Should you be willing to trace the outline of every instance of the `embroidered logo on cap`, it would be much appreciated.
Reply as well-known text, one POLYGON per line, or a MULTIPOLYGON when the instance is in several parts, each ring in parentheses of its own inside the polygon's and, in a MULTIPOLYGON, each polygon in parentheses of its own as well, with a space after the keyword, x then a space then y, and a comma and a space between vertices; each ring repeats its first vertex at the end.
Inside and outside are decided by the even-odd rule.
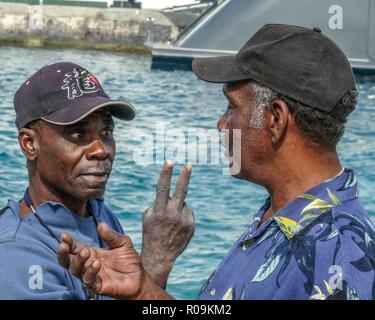
POLYGON ((64 83, 60 89, 67 90, 67 98, 72 99, 82 96, 84 94, 93 93, 98 91, 101 89, 98 80, 90 73, 86 70, 78 68, 74 68, 71 72, 66 73, 63 81, 64 83))

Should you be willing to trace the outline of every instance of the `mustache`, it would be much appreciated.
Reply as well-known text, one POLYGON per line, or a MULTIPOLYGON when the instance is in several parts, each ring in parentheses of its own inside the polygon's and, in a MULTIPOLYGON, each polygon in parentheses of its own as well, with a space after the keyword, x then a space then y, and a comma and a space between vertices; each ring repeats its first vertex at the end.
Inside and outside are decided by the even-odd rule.
POLYGON ((81 168, 77 171, 76 176, 85 175, 109 175, 112 169, 112 163, 109 161, 105 161, 103 162, 98 162, 94 167, 93 165, 82 168, 81 168))

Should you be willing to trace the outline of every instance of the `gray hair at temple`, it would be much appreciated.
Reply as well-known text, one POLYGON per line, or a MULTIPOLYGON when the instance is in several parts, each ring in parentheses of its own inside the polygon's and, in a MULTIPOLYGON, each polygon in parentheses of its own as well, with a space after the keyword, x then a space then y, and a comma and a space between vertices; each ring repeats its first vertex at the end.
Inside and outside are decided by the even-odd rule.
MULTIPOLYGON (((250 81, 250 86, 256 100, 256 104, 255 111, 250 121, 250 127, 260 129, 262 128, 263 117, 265 109, 271 105, 272 101, 279 99, 284 101, 288 106, 291 113, 295 117, 297 125, 302 135, 314 144, 322 146, 333 147, 337 145, 344 133, 346 120, 340 119, 328 113, 308 106, 266 87, 255 81, 250 81)), ((353 110, 357 103, 357 90, 348 90, 338 102, 337 107, 353 110)))

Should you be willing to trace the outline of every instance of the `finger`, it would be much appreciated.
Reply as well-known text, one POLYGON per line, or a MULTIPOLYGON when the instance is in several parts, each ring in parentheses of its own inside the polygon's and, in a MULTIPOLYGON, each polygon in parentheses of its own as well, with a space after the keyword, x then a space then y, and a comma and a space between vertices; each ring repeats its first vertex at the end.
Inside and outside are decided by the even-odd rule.
POLYGON ((102 222, 98 226, 98 233, 101 239, 107 244, 110 249, 118 248, 123 246, 129 242, 129 238, 126 236, 116 232, 110 228, 109 229, 108 225, 102 222))
POLYGON ((194 224, 195 224, 195 215, 193 210, 187 205, 185 205, 182 210, 182 212, 184 215, 184 216, 188 218, 189 223, 194 224))
POLYGON ((170 190, 171 177, 173 172, 173 163, 169 160, 167 160, 164 164, 164 165, 161 171, 156 190, 156 198, 154 203, 156 211, 157 211, 165 209, 168 203, 170 190))
POLYGON ((90 251, 87 247, 85 248, 84 248, 74 256, 71 258, 70 265, 69 269, 70 269, 72 273, 79 277, 81 277, 84 270, 84 266, 86 261, 90 258, 90 251))
POLYGON ((69 246, 67 243, 63 242, 61 242, 58 249, 58 261, 61 266, 68 269, 70 264, 70 253, 69 255, 70 250, 69 246))
POLYGON ((170 202, 171 207, 176 208, 179 210, 183 209, 185 199, 188 191, 188 187, 191 175, 192 168, 192 164, 188 164, 183 167, 176 183, 176 187, 172 198, 170 202))
POLYGON ((187 206, 184 206, 182 212, 186 220, 185 221, 185 230, 186 234, 190 234, 191 235, 189 239, 189 242, 195 231, 196 225, 195 220, 195 216, 193 210, 187 206))
POLYGON ((101 291, 100 290, 101 285, 100 284, 101 282, 98 276, 101 266, 99 260, 94 260, 92 264, 88 266, 82 277, 82 280, 86 286, 97 293, 98 293, 97 290, 101 291))
POLYGON ((68 245, 69 249, 69 253, 73 254, 75 253, 77 249, 77 245, 75 241, 70 234, 66 233, 63 233, 61 236, 61 240, 68 245))

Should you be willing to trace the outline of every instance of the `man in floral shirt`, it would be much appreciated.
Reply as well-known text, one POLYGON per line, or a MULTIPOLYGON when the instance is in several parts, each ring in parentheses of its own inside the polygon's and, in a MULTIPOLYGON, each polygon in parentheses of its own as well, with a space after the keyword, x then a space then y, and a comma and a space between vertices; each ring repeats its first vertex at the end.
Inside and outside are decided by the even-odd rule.
MULTIPOLYGON (((224 83, 224 93, 229 102, 227 110, 218 121, 218 130, 227 130, 223 140, 231 163, 231 172, 234 177, 264 186, 270 195, 246 231, 235 244, 202 288, 198 299, 375 299, 375 231, 364 208, 359 201, 357 179, 354 171, 342 167, 336 149, 337 144, 342 136, 348 116, 355 109, 357 92, 354 75, 347 59, 340 49, 317 28, 311 29, 287 25, 265 25, 233 56, 197 59, 193 60, 193 70, 198 77, 209 82, 224 83), (236 135, 234 129, 240 129, 241 147, 236 149, 236 135)), ((168 299, 172 297, 156 285, 143 269, 129 239, 107 229, 105 233, 117 243, 109 255, 103 250, 85 247, 77 250, 71 238, 59 250, 70 263, 70 269, 81 277, 92 290, 101 294, 133 299, 168 299)))
POLYGON ((358 198, 358 187, 355 172, 344 168, 339 175, 314 187, 302 194, 279 210, 273 217, 260 226, 260 221, 271 204, 270 197, 255 216, 250 227, 236 243, 210 279, 201 290, 200 299, 214 299, 218 297, 240 299, 375 299, 374 284, 375 251, 374 230, 358 198))

